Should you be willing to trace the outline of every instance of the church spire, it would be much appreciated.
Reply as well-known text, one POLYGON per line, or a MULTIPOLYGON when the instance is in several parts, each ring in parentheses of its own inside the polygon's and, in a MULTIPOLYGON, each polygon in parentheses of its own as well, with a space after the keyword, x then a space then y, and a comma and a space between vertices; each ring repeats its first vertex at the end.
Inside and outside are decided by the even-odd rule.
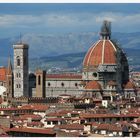
POLYGON ((103 23, 103 25, 102 25, 100 34, 102 39, 110 39, 111 37, 111 22, 106 20, 104 20, 103 23))
POLYGON ((10 56, 8 59, 8 63, 7 74, 10 75, 12 74, 12 66, 10 56))

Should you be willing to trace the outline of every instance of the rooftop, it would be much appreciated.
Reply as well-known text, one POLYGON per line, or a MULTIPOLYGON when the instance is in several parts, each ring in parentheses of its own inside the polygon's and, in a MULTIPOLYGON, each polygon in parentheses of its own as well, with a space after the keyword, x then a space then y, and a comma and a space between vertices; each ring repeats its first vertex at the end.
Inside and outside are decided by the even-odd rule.
POLYGON ((37 128, 23 128, 25 127, 19 128, 14 128, 16 127, 12 128, 10 128, 10 129, 6 131, 8 132, 24 132, 31 133, 44 134, 54 134, 56 133, 52 130, 54 129, 49 128, 45 129, 37 128))
POLYGON ((0 81, 6 81, 6 78, 7 68, 3 67, 0 67, 0 81))
POLYGON ((96 81, 90 81, 86 84, 85 89, 86 89, 90 90, 95 89, 101 90, 101 85, 96 81))
POLYGON ((74 79, 81 80, 82 79, 82 75, 78 74, 74 74, 68 73, 70 74, 46 74, 46 79, 74 79))
POLYGON ((139 113, 135 113, 131 114, 133 113, 129 114, 95 114, 83 113, 85 114, 80 114, 80 117, 85 118, 110 118, 123 117, 131 117, 138 118, 140 114, 139 113))

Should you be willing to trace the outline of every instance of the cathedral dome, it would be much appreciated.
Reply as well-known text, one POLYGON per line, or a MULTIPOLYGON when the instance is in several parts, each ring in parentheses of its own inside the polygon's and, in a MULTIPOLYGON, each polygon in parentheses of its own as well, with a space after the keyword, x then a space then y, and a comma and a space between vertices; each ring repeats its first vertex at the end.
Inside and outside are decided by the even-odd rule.
POLYGON ((97 41, 95 44, 94 43, 88 51, 84 59, 83 63, 84 67, 93 66, 97 66, 101 64, 116 64, 116 54, 117 50, 115 46, 111 40, 101 40, 97 41))
POLYGON ((92 89, 96 90, 94 89, 98 90, 101 90, 101 85, 96 81, 90 81, 86 84, 85 89, 93 90, 92 89))
MULTIPOLYGON (((82 76, 83 80, 90 81, 94 80, 99 81, 102 87, 102 89, 106 87, 107 87, 108 82, 111 81, 116 81, 115 85, 116 85, 118 90, 121 90, 123 84, 126 84, 129 78, 129 70, 127 58, 125 54, 121 48, 119 46, 117 42, 112 40, 111 37, 111 23, 108 21, 104 21, 102 26, 101 27, 100 35, 100 39, 94 44, 90 47, 83 61, 83 71, 82 76)), ((114 85, 114 82, 112 84, 112 82, 108 84, 114 85)))

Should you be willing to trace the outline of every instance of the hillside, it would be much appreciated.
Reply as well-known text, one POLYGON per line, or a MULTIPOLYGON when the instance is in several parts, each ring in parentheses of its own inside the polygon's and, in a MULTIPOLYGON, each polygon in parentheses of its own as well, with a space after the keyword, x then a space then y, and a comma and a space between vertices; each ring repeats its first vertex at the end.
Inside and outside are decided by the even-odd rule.
MULTIPOLYGON (((71 70, 69 69, 78 69, 78 70, 82 68, 82 64, 84 57, 86 53, 87 52, 83 52, 79 53, 76 53, 60 55, 56 56, 48 57, 43 57, 35 59, 31 59, 30 62, 30 66, 31 70, 35 70, 37 68, 41 68, 45 70, 47 70, 51 68, 56 68, 67 69, 71 70)), ((130 67, 130 70, 132 67, 134 71, 140 71, 140 56, 139 58, 140 50, 138 49, 133 49, 125 48, 124 50, 127 56, 130 67)))
MULTIPOLYGON (((34 58, 35 61, 36 59, 37 65, 33 63, 32 59, 31 62, 31 69, 34 69, 34 67, 59 67, 70 68, 78 66, 81 64, 85 53, 94 42, 99 39, 99 37, 98 33, 94 32, 84 32, 80 33, 58 34, 53 34, 43 35, 33 34, 29 33, 22 36, 22 40, 24 43, 28 43, 30 47, 29 52, 30 59, 34 58), (68 54, 69 55, 64 55, 64 54, 68 54)), ((125 49, 127 54, 130 64, 139 65, 140 39, 140 32, 136 33, 112 33, 112 39, 118 40, 116 41, 119 42, 120 46, 125 49)), ((0 61, 0 65, 6 65, 7 63, 7 59, 9 55, 13 56, 13 51, 12 44, 15 44, 19 39, 19 37, 15 36, 17 37, 2 38, 0 39, 1 49, 0 54, 1 58, 0 61)))

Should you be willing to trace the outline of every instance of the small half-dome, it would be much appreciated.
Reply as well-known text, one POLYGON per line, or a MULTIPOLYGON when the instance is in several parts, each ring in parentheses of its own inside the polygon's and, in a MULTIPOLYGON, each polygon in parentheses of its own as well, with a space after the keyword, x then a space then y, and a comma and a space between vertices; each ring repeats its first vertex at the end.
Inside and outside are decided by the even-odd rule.
POLYGON ((96 81, 90 81, 86 84, 85 89, 94 90, 101 90, 101 85, 96 81))
POLYGON ((124 89, 135 89, 135 86, 133 82, 132 81, 128 81, 126 84, 125 86, 124 84, 124 89))

